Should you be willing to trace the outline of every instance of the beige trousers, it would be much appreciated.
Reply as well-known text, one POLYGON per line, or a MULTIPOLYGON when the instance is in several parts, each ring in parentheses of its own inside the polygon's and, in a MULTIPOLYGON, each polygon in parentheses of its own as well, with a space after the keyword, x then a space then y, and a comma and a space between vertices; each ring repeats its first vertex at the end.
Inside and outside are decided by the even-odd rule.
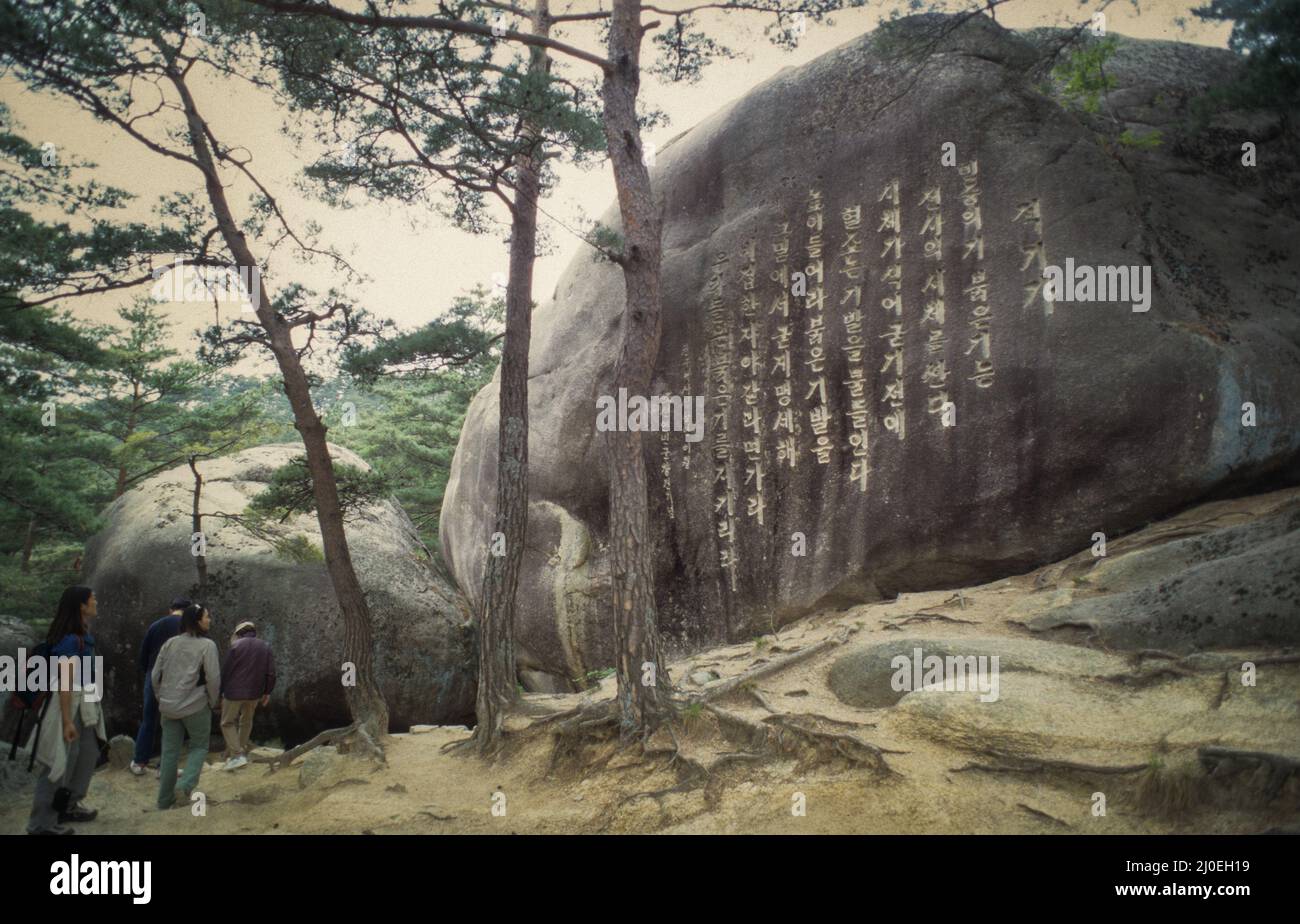
POLYGON ((250 739, 254 713, 259 701, 255 699, 251 700, 231 700, 227 699, 223 701, 220 726, 229 757, 247 755, 250 747, 250 739))

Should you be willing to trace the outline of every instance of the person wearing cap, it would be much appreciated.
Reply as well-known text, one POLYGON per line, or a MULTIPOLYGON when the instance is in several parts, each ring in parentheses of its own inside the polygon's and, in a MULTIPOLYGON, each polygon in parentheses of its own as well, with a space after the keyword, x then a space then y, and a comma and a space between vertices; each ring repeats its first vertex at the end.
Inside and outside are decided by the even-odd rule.
POLYGON ((180 632, 181 614, 192 602, 183 596, 172 600, 170 614, 154 621, 147 630, 140 649, 139 666, 143 674, 144 704, 144 713, 135 741, 134 756, 129 768, 132 774, 139 776, 144 774, 149 760, 155 751, 157 738, 161 727, 161 720, 159 706, 151 680, 151 673, 160 651, 165 643, 180 632))
POLYGON ((221 730, 227 746, 228 758, 225 769, 234 770, 247 765, 253 719, 258 704, 267 705, 276 680, 273 654, 269 644, 256 636, 256 627, 252 621, 243 621, 236 627, 221 675, 222 689, 221 730))

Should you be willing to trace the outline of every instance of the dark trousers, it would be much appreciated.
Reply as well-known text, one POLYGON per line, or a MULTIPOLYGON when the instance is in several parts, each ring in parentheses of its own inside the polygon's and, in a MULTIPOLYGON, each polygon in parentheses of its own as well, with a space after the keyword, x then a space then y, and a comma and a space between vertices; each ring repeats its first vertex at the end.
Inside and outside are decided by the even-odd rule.
POLYGON ((155 750, 155 741, 161 726, 161 720, 158 702, 152 688, 151 677, 146 673, 144 685, 144 713, 135 741, 134 762, 145 766, 155 750))

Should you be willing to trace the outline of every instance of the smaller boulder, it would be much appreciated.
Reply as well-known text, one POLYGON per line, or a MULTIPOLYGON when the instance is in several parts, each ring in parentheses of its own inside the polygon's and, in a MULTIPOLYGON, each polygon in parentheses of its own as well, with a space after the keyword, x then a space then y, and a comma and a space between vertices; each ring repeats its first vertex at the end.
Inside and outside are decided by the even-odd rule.
POLYGON ((128 735, 117 735, 110 739, 108 746, 108 759, 110 767, 115 770, 125 770, 133 760, 135 741, 128 735))

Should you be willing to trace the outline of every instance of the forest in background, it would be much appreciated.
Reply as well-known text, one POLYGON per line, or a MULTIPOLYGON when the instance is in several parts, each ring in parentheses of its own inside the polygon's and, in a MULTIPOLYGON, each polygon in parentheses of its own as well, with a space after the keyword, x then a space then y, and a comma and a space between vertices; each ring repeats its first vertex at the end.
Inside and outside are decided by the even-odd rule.
MULTIPOLYGON (((4 588, 5 612, 44 630, 64 585, 76 582, 85 541, 100 528, 105 512, 114 499, 159 472, 259 445, 297 442, 291 409, 273 377, 236 372, 190 357, 168 346, 174 324, 146 297, 119 310, 119 325, 96 326, 47 308, 0 312, 0 454, 5 461, 0 481, 0 587, 4 588)), ((452 457, 469 400, 490 380, 499 359, 499 342, 486 333, 499 328, 500 306, 482 289, 459 300, 453 316, 484 331, 485 348, 463 364, 377 374, 373 353, 336 358, 315 379, 314 395, 333 442, 359 453, 374 470, 364 486, 369 495, 394 495, 411 518, 439 567, 438 519, 452 457)), ((287 465, 276 477, 285 487, 263 504, 270 514, 290 508, 293 482, 302 473, 287 465)))

